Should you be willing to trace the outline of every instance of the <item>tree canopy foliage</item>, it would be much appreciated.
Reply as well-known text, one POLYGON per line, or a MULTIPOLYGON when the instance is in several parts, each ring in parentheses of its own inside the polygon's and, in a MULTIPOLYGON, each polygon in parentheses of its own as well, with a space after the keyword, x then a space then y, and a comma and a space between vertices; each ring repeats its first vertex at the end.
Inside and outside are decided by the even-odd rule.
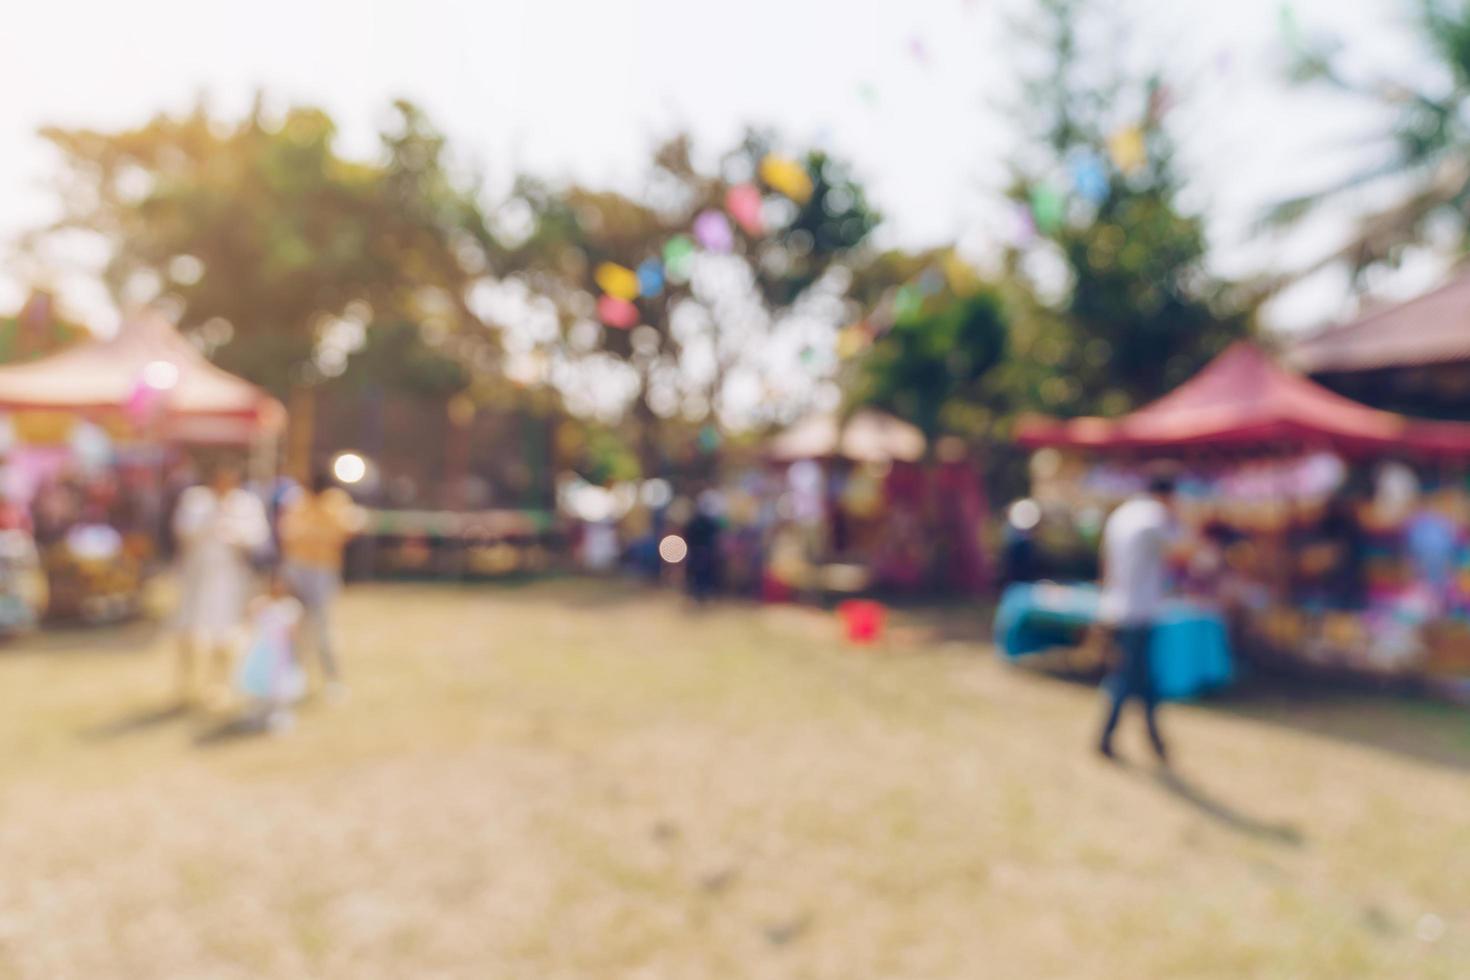
MULTIPOLYGON (((489 346, 495 338, 469 311, 464 298, 471 277, 487 265, 494 245, 481 217, 474 186, 455 181, 444 159, 444 140, 411 103, 395 103, 392 124, 383 132, 381 160, 361 162, 339 153, 335 123, 321 110, 296 106, 275 119, 259 104, 239 123, 220 121, 201 106, 180 119, 161 114, 138 128, 117 132, 47 129, 43 135, 60 151, 64 216, 57 227, 99 233, 109 246, 104 280, 123 306, 142 300, 175 303, 185 330, 197 330, 220 363, 278 391, 346 371, 348 347, 362 345, 376 324, 421 324, 489 346), (343 318, 356 323, 358 329, 341 329, 343 318)), ((453 380, 453 371, 430 371, 417 374, 420 382, 432 375, 453 380)))
POLYGON ((1016 161, 1010 195, 1034 228, 1034 236, 1011 247, 1008 268, 1016 284, 1007 389, 1013 405, 1066 415, 1123 413, 1161 395, 1190 376, 1231 342, 1250 332, 1249 302, 1210 272, 1204 221, 1179 206, 1182 185, 1166 120, 1173 92, 1158 74, 1136 77, 1116 70, 1101 86, 1097 79, 1108 53, 1089 48, 1081 31, 1099 8, 1086 0, 1038 0, 1039 16, 1029 26, 1031 41, 1045 57, 1043 69, 1024 79, 1022 97, 1035 127, 1024 153, 1016 161))
POLYGON ((1290 226, 1312 215, 1329 202, 1343 203, 1365 194, 1384 195, 1389 203, 1361 212, 1354 230, 1339 247, 1301 272, 1331 264, 1345 264, 1356 277, 1377 264, 1396 265, 1407 249, 1437 239, 1456 255, 1470 249, 1470 117, 1464 109, 1470 99, 1470 4, 1462 0, 1404 0, 1422 57, 1412 77, 1386 76, 1364 66, 1337 37, 1306 34, 1293 16, 1287 15, 1283 23, 1291 49, 1291 77, 1301 86, 1335 92, 1372 108, 1387 122, 1379 132, 1366 132, 1360 145, 1367 150, 1362 166, 1329 186, 1280 201, 1266 215, 1271 223, 1290 226))

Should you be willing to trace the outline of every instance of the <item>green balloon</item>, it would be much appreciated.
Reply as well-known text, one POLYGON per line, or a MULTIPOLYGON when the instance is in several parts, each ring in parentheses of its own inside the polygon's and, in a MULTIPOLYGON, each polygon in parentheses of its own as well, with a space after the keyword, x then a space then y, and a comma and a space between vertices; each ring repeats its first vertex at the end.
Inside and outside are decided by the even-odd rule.
POLYGON ((1065 209, 1065 200, 1056 190, 1047 185, 1039 185, 1031 191, 1030 200, 1032 212, 1037 228, 1047 234, 1053 233, 1062 225, 1065 209))
POLYGON ((904 320, 917 315, 922 311, 923 303, 923 295, 917 287, 910 285, 905 285, 898 290, 894 300, 894 314, 896 319, 904 320))
POLYGON ((673 281, 681 282, 688 280, 691 264, 697 248, 691 239, 684 235, 677 235, 666 242, 663 251, 663 259, 667 278, 673 281))

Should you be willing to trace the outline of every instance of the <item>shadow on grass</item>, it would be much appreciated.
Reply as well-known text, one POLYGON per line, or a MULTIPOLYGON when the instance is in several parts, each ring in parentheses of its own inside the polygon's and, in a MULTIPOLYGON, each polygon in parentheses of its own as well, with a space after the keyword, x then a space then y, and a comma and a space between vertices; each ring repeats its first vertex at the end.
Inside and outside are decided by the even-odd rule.
POLYGON ((1470 772, 1470 712, 1459 706, 1408 693, 1371 692, 1326 682, 1317 683, 1297 678, 1258 677, 1200 705, 1205 708, 1252 722, 1293 730, 1302 734, 1339 741, 1462 772, 1470 772))
MULTIPOLYGON (((1271 674, 1253 674, 1226 689, 1184 703, 1196 709, 1355 745, 1462 772, 1470 772, 1470 712, 1464 707, 1406 691, 1375 690, 1333 679, 1271 674)), ((1097 687, 1103 676, 1102 669, 1076 670, 1068 664, 1065 650, 1026 657, 1016 668, 1078 687, 1097 687)))
POLYGON ((75 623, 47 624, 40 630, 5 643, 0 649, 0 656, 127 654, 145 652, 154 647, 166 629, 166 624, 158 620, 142 618, 118 624, 87 625, 75 623))
POLYGON ((1291 824, 1268 821, 1252 816, 1221 800, 1215 798, 1174 770, 1166 768, 1155 771, 1152 778, 1157 785, 1169 794, 1225 828, 1260 840, 1292 847, 1300 847, 1306 842, 1300 830, 1291 824))
POLYGON ((130 712, 120 717, 82 730, 80 734, 82 739, 88 741, 106 741, 125 736, 144 733, 187 718, 189 713, 186 707, 180 703, 130 712))
POLYGON ((201 748, 219 747, 241 741, 257 738, 271 733, 271 729, 265 716, 260 714, 247 714, 215 724, 196 735, 193 741, 195 746, 201 748))

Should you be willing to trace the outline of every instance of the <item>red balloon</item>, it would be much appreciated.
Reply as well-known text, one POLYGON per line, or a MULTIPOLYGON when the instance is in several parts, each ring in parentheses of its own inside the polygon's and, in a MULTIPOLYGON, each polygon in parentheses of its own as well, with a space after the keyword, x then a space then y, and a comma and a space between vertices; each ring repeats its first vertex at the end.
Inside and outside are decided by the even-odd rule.
POLYGON ((631 302, 614 296, 604 294, 598 299, 597 310, 599 319, 608 326, 619 329, 629 329, 638 323, 640 316, 637 306, 631 302))
POLYGON ((762 205, 762 198, 759 190, 751 184, 741 184, 729 188, 726 195, 726 210, 741 228, 750 236, 757 237, 763 234, 762 205))

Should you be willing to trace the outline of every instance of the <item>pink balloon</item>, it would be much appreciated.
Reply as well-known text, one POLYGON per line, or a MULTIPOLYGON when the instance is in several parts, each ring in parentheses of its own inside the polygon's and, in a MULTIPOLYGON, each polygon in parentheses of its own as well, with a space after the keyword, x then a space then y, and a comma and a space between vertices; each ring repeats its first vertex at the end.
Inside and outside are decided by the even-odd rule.
POLYGON ((762 216, 762 198, 759 190, 751 184, 741 184, 728 188, 725 203, 726 209, 738 225, 749 235, 753 237, 761 236, 764 232, 762 216))
POLYGON ((619 329, 629 329, 638 323, 640 316, 637 306, 631 302, 604 293, 598 300, 597 311, 599 319, 608 326, 619 329))
POLYGON ((701 246, 711 252, 726 253, 732 250, 734 243, 733 233, 728 221, 722 212, 707 209, 696 217, 692 230, 695 238, 701 246))

